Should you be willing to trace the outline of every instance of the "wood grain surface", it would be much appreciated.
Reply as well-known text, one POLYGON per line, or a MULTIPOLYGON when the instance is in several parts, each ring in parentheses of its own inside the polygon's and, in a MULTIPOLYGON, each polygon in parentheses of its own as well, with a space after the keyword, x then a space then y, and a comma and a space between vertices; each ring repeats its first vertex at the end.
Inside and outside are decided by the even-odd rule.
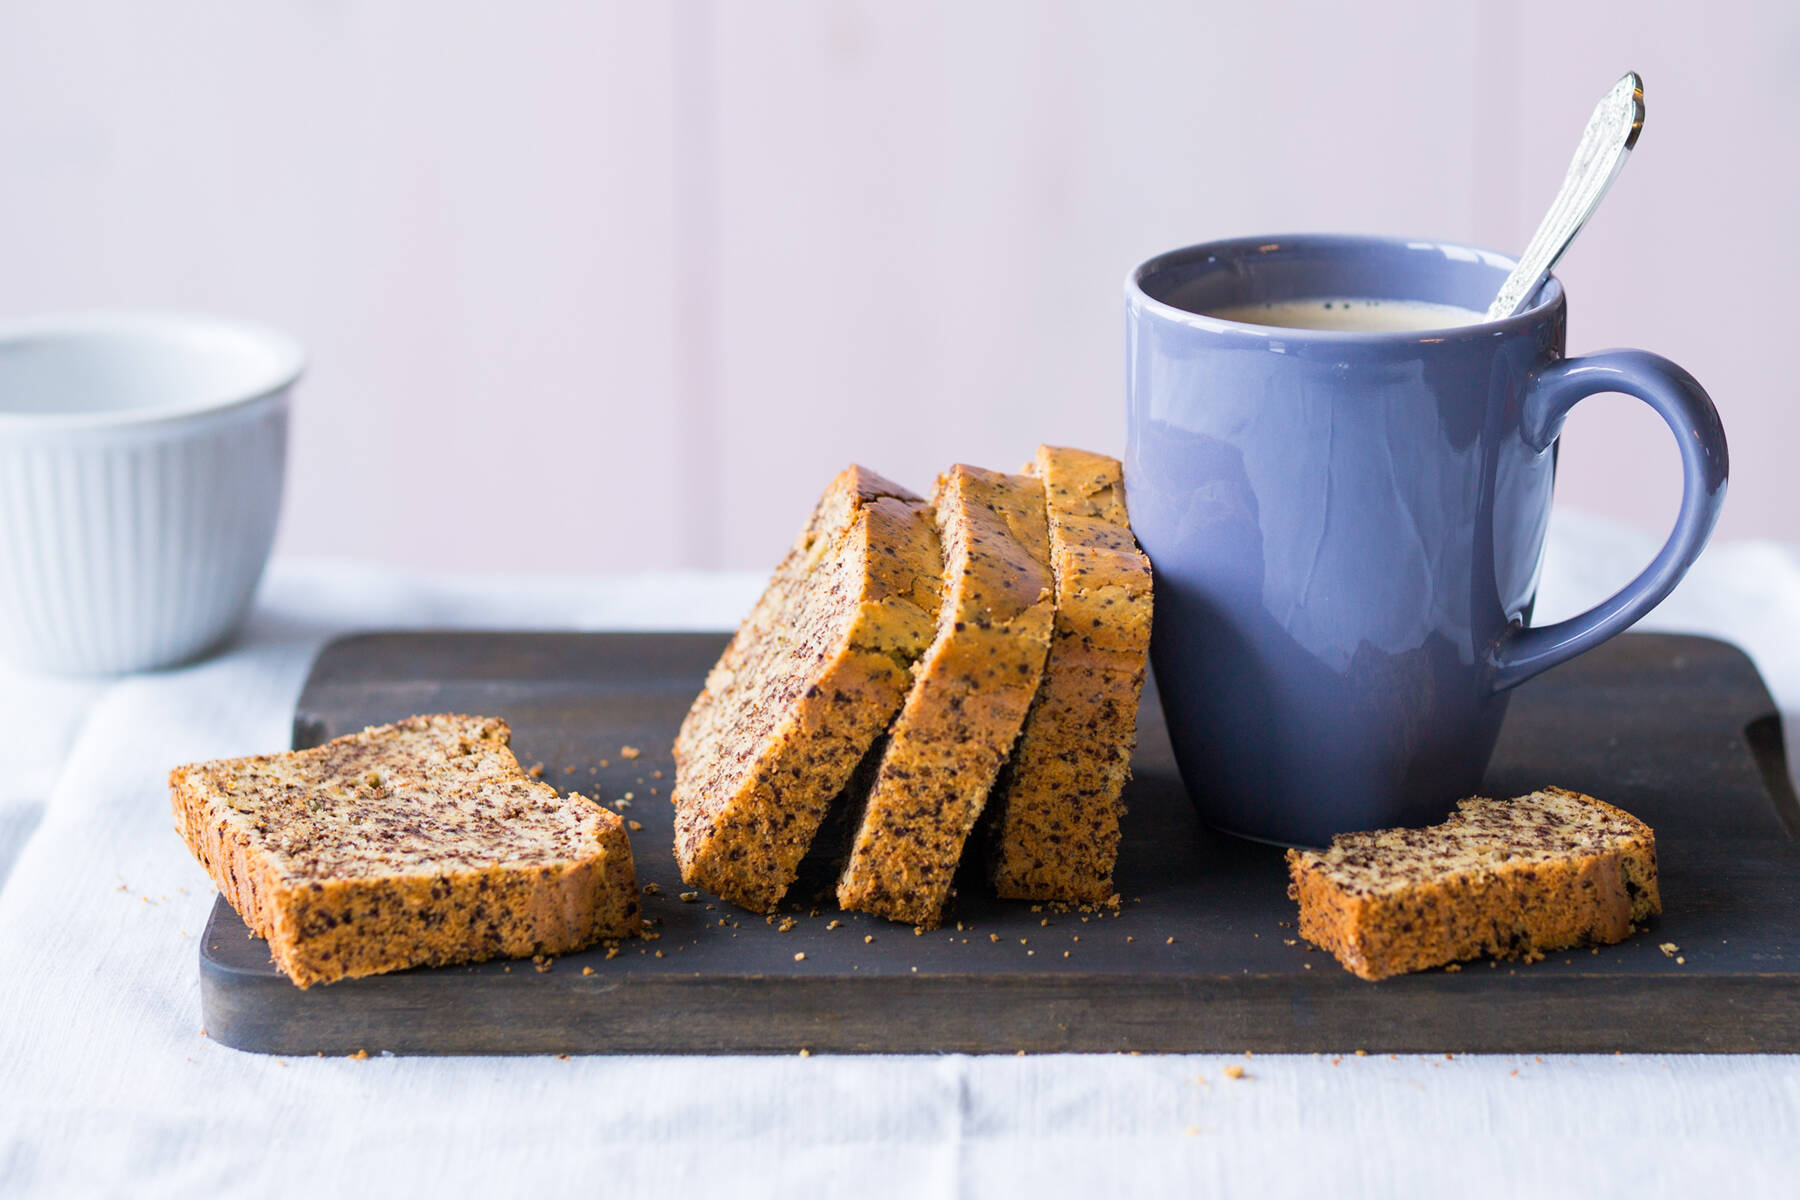
POLYGON ((834 909, 828 863, 813 860, 774 923, 705 895, 686 901, 672 858, 669 743, 725 636, 715 634, 383 634, 344 638, 322 651, 297 709, 296 746, 416 713, 454 710, 507 718, 521 763, 543 762, 546 780, 615 803, 642 828, 630 834, 655 940, 631 942, 611 961, 601 949, 558 958, 545 973, 522 961, 412 971, 302 990, 292 986, 221 900, 200 947, 204 1023, 212 1038, 241 1049, 286 1054, 666 1053, 1184 1051, 1331 1052, 1800 1051, 1800 814, 1787 780, 1774 706, 1748 659, 1727 644, 1688 636, 1626 635, 1518 689, 1486 786, 1509 796, 1552 783, 1593 793, 1646 819, 1657 832, 1666 915, 1626 944, 1553 955, 1540 965, 1481 963, 1365 984, 1298 940, 1279 850, 1214 834, 1199 823, 1177 777, 1153 692, 1147 696, 1116 881, 1125 900, 1118 915, 1051 911, 989 898, 977 880, 963 886, 944 929, 929 933, 834 909))

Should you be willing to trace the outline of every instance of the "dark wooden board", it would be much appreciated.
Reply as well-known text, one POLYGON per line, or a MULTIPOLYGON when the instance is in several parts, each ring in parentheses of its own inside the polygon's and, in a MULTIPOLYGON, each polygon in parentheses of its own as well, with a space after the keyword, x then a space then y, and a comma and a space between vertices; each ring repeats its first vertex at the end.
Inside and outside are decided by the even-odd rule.
POLYGON ((348 637, 322 651, 298 706, 297 746, 418 712, 460 711, 507 718, 522 763, 543 762, 548 780, 614 801, 631 792, 632 845, 658 939, 562 957, 544 974, 525 961, 421 970, 300 990, 289 984, 223 901, 216 906, 200 950, 205 1026, 213 1038, 243 1049, 281 1053, 793 1052, 1236 1051, 1800 1051, 1800 815, 1788 786, 1775 708, 1748 660, 1730 645, 1699 638, 1629 634, 1519 689, 1489 776, 1488 791, 1511 796, 1551 782, 1606 797, 1651 822, 1658 835, 1666 915, 1625 945, 1555 955, 1540 965, 1484 963, 1366 984, 1295 939, 1280 850, 1212 834, 1198 822, 1175 773, 1160 712, 1147 700, 1117 880, 1126 901, 1119 916, 1039 911, 964 887, 946 929, 928 934, 811 902, 826 877, 788 903, 793 925, 784 931, 709 896, 685 903, 672 855, 668 745, 724 637, 698 634, 393 634, 348 637))

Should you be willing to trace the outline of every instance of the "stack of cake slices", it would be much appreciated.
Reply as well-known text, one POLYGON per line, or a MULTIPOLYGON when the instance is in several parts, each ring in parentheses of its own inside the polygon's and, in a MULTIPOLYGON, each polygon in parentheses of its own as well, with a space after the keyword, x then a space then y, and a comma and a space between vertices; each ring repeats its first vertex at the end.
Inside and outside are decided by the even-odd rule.
POLYGON ((932 929, 940 923, 969 843, 985 839, 988 877, 1002 897, 1073 903, 1108 901, 1148 649, 1152 606, 1151 567, 1130 533, 1118 461, 1089 452, 1045 446, 1021 475, 956 465, 940 477, 930 502, 858 466, 835 478, 755 607, 714 667, 675 741, 675 848, 684 879, 754 911, 775 910, 835 803, 850 820, 835 893, 841 906, 932 929))

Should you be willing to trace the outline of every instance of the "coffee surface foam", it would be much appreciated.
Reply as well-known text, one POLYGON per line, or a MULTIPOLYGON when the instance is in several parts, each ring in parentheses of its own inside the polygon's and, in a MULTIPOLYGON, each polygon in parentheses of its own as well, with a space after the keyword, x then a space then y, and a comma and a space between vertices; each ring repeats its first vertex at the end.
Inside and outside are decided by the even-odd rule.
POLYGON ((1313 330, 1357 332, 1419 331, 1452 328, 1477 323, 1485 319, 1484 314, 1452 305, 1420 301, 1349 297, 1316 297, 1230 306, 1209 310, 1205 315, 1224 320, 1254 325, 1313 330))

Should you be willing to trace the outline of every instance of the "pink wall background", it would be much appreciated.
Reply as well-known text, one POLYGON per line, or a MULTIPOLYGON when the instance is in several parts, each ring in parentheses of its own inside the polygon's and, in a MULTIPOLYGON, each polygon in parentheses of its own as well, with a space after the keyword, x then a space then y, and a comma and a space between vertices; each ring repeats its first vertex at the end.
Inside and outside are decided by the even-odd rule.
MULTIPOLYGON (((1041 439, 1121 449, 1120 281, 1149 253, 1221 235, 1323 229, 1445 237, 1516 250, 1549 200, 1592 102, 1627 67, 1647 77, 1648 129, 1613 194, 1560 271, 1572 294, 1571 350, 1638 344, 1677 359, 1712 389, 1733 441, 1733 485, 1720 535, 1800 540, 1792 448, 1800 431, 1792 312, 1800 255, 1791 96, 1800 80, 1800 8, 1775 2, 1609 5, 1384 3, 732 4, 157 3, 116 0, 11 0, 0 12, 0 316, 100 306, 175 306, 259 317, 297 333, 313 360, 295 415, 290 487, 278 553, 458 568, 770 565, 831 473, 853 457, 921 489, 951 460, 1015 467, 1041 439)), ((1674 513, 1676 456, 1657 420, 1620 397, 1580 409, 1565 434, 1561 501, 1658 530, 1674 513)))

